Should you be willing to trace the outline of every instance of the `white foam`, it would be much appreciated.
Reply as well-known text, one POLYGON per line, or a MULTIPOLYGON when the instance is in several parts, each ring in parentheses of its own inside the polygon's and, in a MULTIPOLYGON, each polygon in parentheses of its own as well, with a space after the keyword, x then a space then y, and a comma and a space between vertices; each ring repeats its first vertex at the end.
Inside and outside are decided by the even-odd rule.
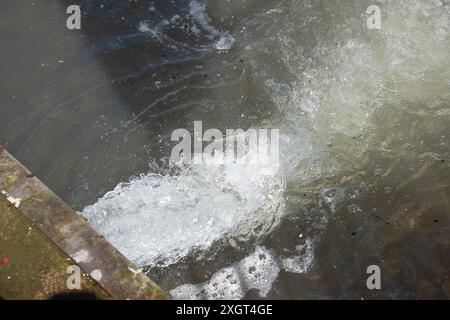
POLYGON ((281 265, 283 270, 287 272, 294 273, 298 273, 298 274, 307 272, 311 266, 313 262, 314 258, 314 247, 313 243, 311 239, 306 239, 305 243, 300 245, 296 246, 295 250, 297 254, 290 257, 286 257, 281 259, 281 265))
MULTIPOLYGON (((212 47, 220 51, 226 51, 231 49, 235 42, 235 38, 227 31, 223 31, 212 25, 212 21, 207 12, 206 8, 206 4, 199 1, 191 1, 189 4, 189 13, 185 15, 185 18, 193 25, 189 28, 196 37, 205 37, 213 42, 212 47)), ((183 19, 180 15, 175 15, 168 20, 163 20, 158 24, 152 23, 148 20, 140 22, 138 29, 139 31, 147 34, 159 41, 169 43, 173 41, 164 32, 165 28, 173 29, 180 26, 183 19)))
MULTIPOLYGON (((229 34, 229 32, 222 31, 211 25, 211 19, 208 15, 206 9, 206 4, 202 3, 198 1, 190 1, 190 13, 196 22, 199 24, 200 28, 207 32, 211 38, 216 40, 214 47, 218 50, 227 50, 231 49, 235 41, 234 37, 229 34)), ((198 28, 194 30, 199 30, 198 28)))
POLYGON ((219 41, 218 39, 214 45, 214 47, 218 50, 227 50, 231 49, 235 41, 234 36, 233 38, 230 34, 220 35, 219 41))
POLYGON ((163 175, 152 173, 134 179, 128 183, 123 183, 107 194, 94 205, 86 207, 82 213, 97 230, 104 235, 130 259, 140 266, 168 265, 176 262, 193 251, 206 250, 215 242, 226 237, 239 237, 246 239, 263 235, 270 231, 278 222, 282 213, 283 203, 284 180, 280 171, 271 171, 270 176, 260 163, 237 162, 220 165, 205 163, 196 164, 184 169, 177 175, 163 175))
POLYGON ((261 246, 256 247, 255 252, 242 260, 220 270, 213 275, 210 280, 199 284, 185 284, 177 287, 170 291, 172 298, 180 300, 200 300, 204 299, 211 300, 229 300, 242 299, 249 290, 256 289, 261 297, 265 297, 270 293, 273 284, 278 277, 281 270, 293 273, 303 273, 307 272, 312 264, 314 257, 313 241, 307 238, 305 243, 296 247, 297 255, 285 258, 277 255, 274 251, 261 246))
POLYGON ((243 298, 248 290, 253 289, 258 290, 259 294, 264 297, 269 293, 273 283, 276 279, 280 271, 276 257, 272 251, 262 247, 257 247, 254 253, 229 267, 222 269, 215 273, 209 281, 199 284, 186 284, 178 287, 170 291, 171 296, 175 299, 186 299, 190 300, 207 299, 221 300, 230 299, 239 299, 243 298))
MULTIPOLYGON (((381 30, 371 31, 366 30, 365 16, 356 15, 349 21, 330 30, 331 40, 322 35, 315 37, 318 43, 312 52, 313 59, 306 55, 303 47, 295 41, 296 28, 278 29, 269 36, 276 44, 271 44, 277 50, 273 54, 279 56, 293 81, 287 85, 271 79, 265 81, 268 92, 284 117, 281 124, 286 134, 282 137, 285 148, 284 159, 286 175, 297 181, 323 176, 340 170, 340 164, 329 160, 327 153, 333 138, 339 135, 354 137, 370 130, 370 118, 377 109, 388 105, 400 107, 407 101, 414 101, 428 107, 449 99, 448 80, 450 76, 449 38, 450 30, 450 10, 448 4, 444 7, 441 1, 394 1, 387 0, 379 2, 383 10, 383 21, 381 30)), ((313 1, 300 1, 292 4, 290 11, 281 15, 281 19, 288 25, 313 1)), ((355 161, 365 152, 368 144, 355 144, 347 146, 347 151, 355 161)), ((246 46, 249 56, 256 57, 268 46, 264 43, 246 46)), ((256 64, 254 72, 258 72, 263 66, 256 64)))
POLYGON ((139 27, 138 25, 138 30, 141 32, 149 34, 151 37, 157 40, 162 43, 166 37, 164 35, 161 26, 154 26, 152 27, 149 23, 144 21, 145 22, 140 22, 139 27))

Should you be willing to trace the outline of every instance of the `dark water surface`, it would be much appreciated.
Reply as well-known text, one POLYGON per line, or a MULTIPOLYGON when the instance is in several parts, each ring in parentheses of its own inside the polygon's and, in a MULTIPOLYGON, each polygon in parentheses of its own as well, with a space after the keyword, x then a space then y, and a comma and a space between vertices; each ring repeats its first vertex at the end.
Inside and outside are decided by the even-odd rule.
POLYGON ((3 0, 0 4, 0 103, 0 142, 74 209, 82 212, 97 229, 176 298, 282 298, 295 299, 426 298, 448 299, 450 295, 450 89, 450 10, 447 1, 378 1, 383 13, 383 26, 379 31, 367 30, 365 12, 371 1, 254 0, 232 1, 182 1, 140 1, 62 0, 23 1, 3 0), (204 128, 279 128, 281 132, 282 173, 268 180, 244 168, 230 174, 226 169, 217 173, 205 168, 190 172, 168 173, 172 131, 178 128, 192 129, 194 120, 202 120, 204 128), (82 5, 82 28, 78 32, 66 29, 66 8, 73 3, 82 5), (367 266, 379 265, 382 277, 382 290, 367 290, 367 266))

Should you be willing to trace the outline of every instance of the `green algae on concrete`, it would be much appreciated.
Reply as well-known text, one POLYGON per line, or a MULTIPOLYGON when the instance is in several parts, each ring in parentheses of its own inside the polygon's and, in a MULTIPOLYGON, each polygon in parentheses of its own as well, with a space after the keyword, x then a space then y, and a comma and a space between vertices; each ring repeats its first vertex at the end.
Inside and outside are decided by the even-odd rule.
MULTIPOLYGON (((30 220, 28 224, 22 221, 22 226, 29 228, 30 221, 41 232, 69 258, 73 260, 85 272, 114 299, 165 299, 169 298, 159 287, 128 260, 102 236, 92 229, 88 223, 69 207, 11 155, 0 146, 0 192, 9 203, 9 212, 14 206, 18 209, 13 211, 21 213, 30 220)), ((17 232, 16 240, 9 244, 5 242, 0 248, 0 252, 5 251, 12 252, 14 248, 20 252, 28 251, 32 246, 28 247, 20 239, 29 231, 17 232)), ((0 280, 0 296, 3 291, 10 290, 8 296, 13 297, 14 287, 19 286, 11 279, 12 275, 6 275, 5 279, 0 280), (3 289, 5 285, 9 285, 9 289, 3 289)), ((7 258, 0 257, 0 263, 10 264, 8 255, 7 258)), ((7 228, 2 215, 0 215, 1 227, 7 228)), ((33 258, 25 258, 24 263, 33 264, 33 258)), ((41 260, 50 259, 45 257, 46 253, 42 252, 44 257, 38 256, 41 260)), ((58 281, 61 273, 51 279, 58 281)), ((21 289, 25 290, 26 284, 20 283, 21 289)), ((11 238, 11 234, 3 230, 4 234, 11 238)), ((15 272, 19 272, 21 267, 16 266, 15 272)), ((57 264, 54 259, 51 265, 57 264)), ((8 223, 14 225, 13 220, 8 223)), ((66 275, 61 278, 66 279, 66 275)), ((21 296, 17 292, 17 297, 21 296)), ((28 298, 32 298, 31 293, 28 298)))
POLYGON ((103 290, 87 274, 82 274, 80 289, 68 290, 67 281, 70 275, 67 271, 69 267, 76 264, 69 258, 39 230, 34 226, 32 222, 10 203, 4 196, 0 196, 0 214, 1 218, 0 229, 0 296, 4 299, 47 299, 61 293, 76 293, 80 290, 94 294, 97 298, 109 298, 108 294, 103 290))

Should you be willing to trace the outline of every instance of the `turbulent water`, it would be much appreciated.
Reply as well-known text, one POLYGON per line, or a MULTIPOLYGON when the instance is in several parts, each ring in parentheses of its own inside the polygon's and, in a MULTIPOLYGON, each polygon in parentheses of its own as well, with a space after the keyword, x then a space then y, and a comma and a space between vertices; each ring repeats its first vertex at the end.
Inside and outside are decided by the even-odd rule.
MULTIPOLYGON (((226 16, 212 18, 208 16, 206 5, 197 1, 189 3, 190 11, 173 16, 167 23, 167 27, 151 26, 149 22, 142 22, 138 30, 169 44, 167 32, 187 23, 192 24, 194 37, 207 38, 211 42, 202 50, 236 51, 248 61, 248 66, 240 72, 251 73, 254 84, 273 103, 273 109, 261 123, 282 129, 281 145, 283 157, 283 169, 272 177, 261 176, 259 168, 236 167, 215 169, 202 165, 174 175, 154 172, 120 185, 95 204, 86 208, 83 213, 99 231, 103 233, 129 257, 142 266, 172 264, 195 251, 208 249, 215 241, 238 235, 241 241, 247 241, 268 233, 283 213, 285 192, 284 175, 290 184, 321 178, 339 171, 345 164, 335 160, 328 153, 329 147, 338 136, 356 137, 370 134, 372 113, 381 108, 403 108, 408 101, 423 105, 423 112, 432 107, 450 101, 449 28, 449 8, 440 1, 386 1, 381 3, 385 12, 381 31, 371 32, 364 26, 365 18, 362 4, 344 8, 312 1, 285 1, 244 18, 227 31, 226 16)), ((347 147, 353 161, 357 161, 367 146, 354 143, 347 147)), ((219 58, 212 67, 217 68, 224 64, 223 73, 231 77, 232 68, 226 58, 219 58)), ((246 1, 227 8, 239 15, 246 1)), ((184 48, 174 43, 171 49, 176 52, 184 48)), ((274 273, 269 269, 263 272, 262 278, 274 273)), ((267 294, 269 290, 265 289, 260 292, 267 294)))
MULTIPOLYGON (((418 220, 403 222, 395 214, 405 209, 431 213, 439 223, 446 223, 444 211, 448 212, 448 142, 450 110, 450 5, 444 0, 377 0, 382 14, 381 30, 370 30, 367 25, 369 1, 257 0, 229 1, 144 1, 128 10, 98 1, 90 1, 86 11, 126 22, 126 30, 102 32, 102 21, 97 22, 92 50, 102 57, 108 72, 124 102, 131 110, 130 114, 113 121, 100 118, 91 127, 104 127, 101 141, 134 144, 141 166, 127 160, 134 170, 117 176, 124 181, 79 212, 130 259, 158 280, 176 298, 214 298, 272 297, 345 298, 363 296, 365 281, 348 273, 343 266, 353 261, 355 275, 369 264, 397 256, 387 249, 398 240, 393 234, 409 234, 418 220), (174 145, 169 138, 174 129, 185 128, 192 131, 194 121, 203 121, 205 129, 280 128, 281 168, 267 173, 263 167, 225 164, 221 166, 197 164, 181 169, 172 167, 167 160, 174 145), (361 232, 365 235, 358 249, 347 241, 361 232), (429 194, 415 207, 405 204, 416 195, 429 194), (397 226, 395 231, 381 229, 386 221, 397 226), (434 197, 418 185, 434 186, 434 197), (437 205, 422 209, 429 200, 437 205), (432 178, 434 173, 441 176, 441 180, 432 178), (150 162, 150 170, 141 164, 150 162)), ((407 283, 394 277, 396 267, 389 266, 389 289, 384 297, 418 297, 422 291, 431 296, 448 295, 449 283, 427 278, 435 289, 407 283)), ((85 187, 97 183, 87 179, 69 191, 73 201, 85 187)), ((442 258, 434 270, 442 280, 449 260, 442 258)), ((449 228, 444 225, 436 235, 446 237, 449 228)), ((128 165, 126 161, 117 164, 117 173, 128 165)), ((111 153, 119 160, 125 151, 111 153)), ((396 244, 401 252, 414 252, 396 244)), ((88 149, 95 149, 95 144, 89 140, 88 149)), ((427 250, 421 241, 416 248, 427 250)), ((423 264, 413 261, 414 268, 423 264)), ((396 266, 404 264, 394 259, 396 266)))

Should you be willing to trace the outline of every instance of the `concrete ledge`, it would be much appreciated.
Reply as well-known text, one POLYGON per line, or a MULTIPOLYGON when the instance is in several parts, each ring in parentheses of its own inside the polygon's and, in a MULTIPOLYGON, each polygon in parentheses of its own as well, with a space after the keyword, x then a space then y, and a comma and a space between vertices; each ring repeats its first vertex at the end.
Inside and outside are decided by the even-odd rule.
MULTIPOLYGON (((35 227, 31 221, 2 196, 0 196, 0 297, 4 299, 49 299, 62 294, 75 294, 79 296, 80 290, 69 290, 66 285, 68 277, 67 268, 75 263, 54 244, 39 230, 35 227)), ((80 286, 81 292, 88 293, 97 298, 104 299, 112 298, 101 287, 86 274, 82 274, 80 278, 80 286)))
MULTIPOLYGON (((51 191, 38 179, 5 150, 0 145, 0 191, 4 197, 25 216, 63 252, 80 266, 87 274, 91 275, 102 289, 113 298, 118 299, 167 299, 168 297, 158 286, 129 261, 103 237, 90 227, 88 223, 51 191)), ((0 213, 0 220, 5 219, 0 213)))

